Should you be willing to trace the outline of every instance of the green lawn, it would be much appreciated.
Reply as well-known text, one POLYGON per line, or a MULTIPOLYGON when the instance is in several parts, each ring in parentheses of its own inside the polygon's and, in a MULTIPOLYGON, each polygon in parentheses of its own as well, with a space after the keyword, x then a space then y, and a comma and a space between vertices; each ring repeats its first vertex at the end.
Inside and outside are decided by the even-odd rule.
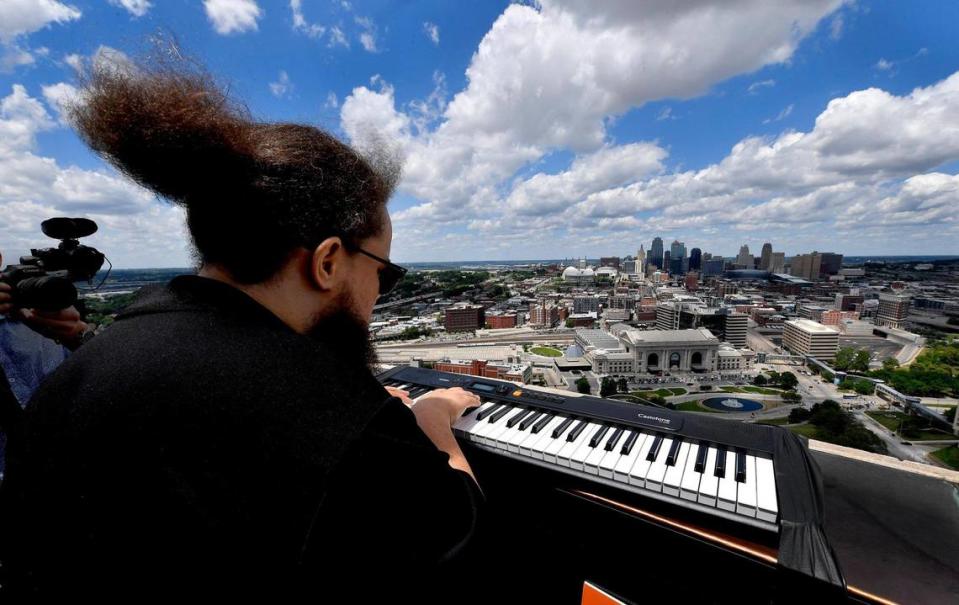
POLYGON ((530 351, 534 354, 549 357, 559 357, 563 355, 563 353, 555 348, 542 346, 536 346, 532 347, 530 351))
POLYGON ((788 417, 783 417, 781 418, 774 418, 762 420, 759 421, 755 424, 762 424, 769 425, 782 426, 790 423, 789 422, 788 417))
POLYGON ((678 388, 661 389, 671 391, 672 395, 676 396, 685 395, 688 391, 684 388, 680 388, 676 387, 678 388))
POLYGON ((706 412, 709 413, 723 413, 700 405, 700 403, 696 401, 688 401, 676 404, 676 409, 682 411, 706 412))
POLYGON ((931 453, 932 457, 933 456, 948 466, 959 471, 959 446, 952 445, 942 448, 931 453))
POLYGON ((774 389, 755 386, 746 386, 740 387, 742 391, 746 392, 769 395, 774 395, 781 394, 782 391, 774 389))
POLYGON ((795 433, 811 439, 821 439, 818 436, 818 430, 816 426, 806 423, 787 427, 795 433))
MULTIPOLYGON (((881 424, 891 432, 896 432, 902 419, 908 416, 901 412, 866 412, 866 414, 881 424)), ((916 433, 906 433, 899 436, 904 440, 911 441, 926 441, 947 440, 955 437, 953 434, 933 429, 931 430, 922 430, 916 433)))

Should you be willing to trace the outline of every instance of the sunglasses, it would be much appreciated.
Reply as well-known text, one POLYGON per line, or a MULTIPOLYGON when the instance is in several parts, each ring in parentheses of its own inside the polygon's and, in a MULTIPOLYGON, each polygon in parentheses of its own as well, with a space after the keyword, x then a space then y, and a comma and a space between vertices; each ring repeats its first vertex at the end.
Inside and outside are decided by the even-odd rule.
POLYGON ((378 271, 379 289, 379 294, 384 295, 393 290, 398 283, 409 270, 388 260, 373 254, 359 247, 355 247, 356 251, 365 255, 383 264, 383 268, 378 271))

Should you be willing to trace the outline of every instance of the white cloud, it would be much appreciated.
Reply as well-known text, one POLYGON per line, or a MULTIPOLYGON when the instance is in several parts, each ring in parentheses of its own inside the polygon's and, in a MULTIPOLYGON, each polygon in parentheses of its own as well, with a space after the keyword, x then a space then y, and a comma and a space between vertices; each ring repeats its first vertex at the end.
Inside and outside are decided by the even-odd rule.
POLYGON ((439 31, 439 27, 435 24, 427 21, 423 23, 424 32, 434 45, 439 45, 440 39, 439 31))
POLYGON ((282 69, 279 73, 277 81, 269 83, 269 88, 271 92, 275 97, 280 98, 288 97, 292 92, 294 87, 286 71, 282 69))
POLYGON ((83 65, 83 59, 81 55, 73 53, 75 54, 69 54, 64 57, 64 62, 72 68, 76 72, 81 72, 83 65))
POLYGON ((342 103, 341 116, 343 130, 361 147, 360 137, 384 127, 407 158, 401 190, 421 201, 422 209, 406 211, 405 216, 463 217, 486 212, 483 205, 496 200, 503 184, 522 168, 554 150, 569 150, 580 156, 606 147, 608 119, 651 101, 666 98, 690 98, 706 92, 714 84, 733 76, 789 60, 801 39, 843 3, 839 0, 796 1, 769 3, 764 0, 745 0, 717 5, 705 0, 680 3, 644 3, 622 0, 587 5, 575 0, 542 0, 539 7, 510 4, 482 40, 467 69, 468 85, 449 101, 437 126, 426 132, 418 132, 412 111, 396 107, 392 92, 359 87, 342 103))
POLYGON ((339 107, 339 101, 337 96, 335 92, 330 91, 327 96, 326 102, 324 104, 324 108, 331 109, 335 109, 339 107))
POLYGON ((876 63, 875 67, 880 70, 885 71, 892 69, 894 63, 883 58, 880 58, 878 62, 876 63))
POLYGON ((303 33, 312 38, 319 38, 324 34, 325 30, 323 26, 317 23, 312 23, 307 22, 302 10, 302 0, 290 0, 290 6, 292 13, 294 29, 303 33))
POLYGON ((364 30, 360 33, 359 40, 365 51, 372 53, 378 52, 377 41, 377 34, 376 27, 372 20, 366 17, 356 17, 355 22, 364 30))
POLYGON ((656 120, 659 121, 671 120, 675 120, 676 118, 672 113, 672 108, 668 106, 662 109, 657 115, 656 120))
POLYGON ((842 13, 837 13, 832 19, 830 23, 830 38, 834 40, 839 40, 842 36, 844 25, 844 18, 842 13))
POLYGON ((68 83, 61 82, 56 84, 42 87, 42 93, 49 106, 51 106, 57 113, 62 124, 65 123, 64 111, 67 104, 74 103, 79 99, 80 93, 76 87, 68 83))
POLYGON ((758 94, 763 88, 767 88, 775 86, 776 82, 774 79, 765 79, 767 80, 758 81, 753 83, 748 87, 747 92, 750 94, 758 94))
POLYGON ((345 34, 339 26, 332 26, 329 31, 329 36, 328 47, 332 47, 341 46, 345 48, 350 48, 349 42, 345 34))
POLYGON ((152 5, 149 0, 109 0, 110 4, 126 9, 129 13, 135 17, 142 17, 148 12, 152 5))
POLYGON ((768 118, 763 120, 763 124, 767 124, 773 122, 777 122, 782 120, 791 115, 794 108, 794 104, 790 104, 778 113, 776 117, 772 118, 768 118))
MULTIPOLYGON (((81 169, 75 166, 61 166, 55 159, 38 154, 36 134, 59 127, 39 100, 30 96, 22 85, 16 83, 9 94, 0 100, 0 212, 4 217, 3 253, 8 260, 26 254, 29 248, 49 245, 53 242, 42 235, 39 228, 41 220, 60 215, 90 217, 99 223, 100 231, 83 242, 101 249, 118 267, 167 266, 187 266, 189 258, 182 211, 157 201, 155 196, 111 171, 81 169)), ((50 103, 69 92, 62 85, 44 87, 44 93, 50 103)))
POLYGON ((23 39, 30 34, 55 23, 60 24, 80 19, 82 12, 74 6, 55 0, 3 0, 0 4, 0 72, 9 72, 19 66, 31 64, 35 60, 29 50, 22 47, 23 39))
POLYGON ((249 31, 254 31, 258 29, 257 21, 262 17, 263 11, 254 0, 204 0, 204 8, 207 16, 217 33, 224 35, 249 31))

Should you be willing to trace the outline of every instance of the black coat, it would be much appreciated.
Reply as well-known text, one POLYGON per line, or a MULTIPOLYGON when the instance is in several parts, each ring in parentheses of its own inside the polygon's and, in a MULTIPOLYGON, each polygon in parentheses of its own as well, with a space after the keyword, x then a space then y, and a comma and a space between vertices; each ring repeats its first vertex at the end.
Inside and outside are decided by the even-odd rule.
POLYGON ((449 467, 447 454, 437 451, 416 425, 412 412, 398 399, 390 397, 365 367, 345 364, 333 346, 296 333, 253 299, 227 284, 196 276, 179 276, 166 286, 145 292, 114 324, 70 357, 37 392, 27 408, 20 432, 11 436, 6 480, 0 489, 0 547, 3 553, 4 591, 71 597, 236 596, 328 595, 333 586, 348 586, 360 595, 417 593, 441 582, 455 582, 467 564, 482 497, 469 475, 449 467))

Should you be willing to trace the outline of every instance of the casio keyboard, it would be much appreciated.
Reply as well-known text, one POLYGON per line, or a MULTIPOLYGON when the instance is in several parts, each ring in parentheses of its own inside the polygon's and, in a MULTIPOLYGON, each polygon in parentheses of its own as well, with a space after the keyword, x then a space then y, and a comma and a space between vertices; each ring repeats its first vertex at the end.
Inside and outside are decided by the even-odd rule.
MULTIPOLYGON (((497 380, 410 367, 396 367, 378 376, 383 385, 405 389, 414 401, 437 388, 461 387, 479 395, 482 404, 465 412, 453 428, 487 494, 507 474, 511 481, 499 491, 509 497, 502 524, 511 528, 526 515, 552 514, 557 521, 541 525, 550 532, 565 520, 557 505, 593 516, 597 505, 611 514, 606 520, 594 519, 599 532, 627 535, 621 515, 637 518, 759 563, 777 587, 777 601, 790 601, 786 587, 801 581, 804 598, 816 591, 847 596, 843 575, 822 529, 822 494, 816 467, 801 439, 777 427, 741 423, 608 399, 546 391, 497 380), (567 500, 543 505, 537 493, 560 492, 567 500), (548 488, 536 493, 534 485, 548 488), (519 501, 524 511, 514 508, 519 501)), ((604 577, 623 560, 607 547, 605 553, 595 552, 582 562, 604 577), (609 559, 606 565, 594 564, 600 553, 609 559)), ((685 542, 667 545, 658 549, 672 557, 694 553, 685 542)), ((581 541, 583 551, 602 550, 604 541, 581 541)), ((620 595, 632 583, 613 576, 606 582, 620 587, 620 595)), ((758 568, 748 567, 739 573, 760 577, 758 568)), ((565 544, 564 531, 553 544, 565 544)), ((731 597, 730 602, 750 600, 731 597)), ((733 567, 742 561, 729 559, 733 567)), ((547 551, 541 557, 557 556, 547 551)))

